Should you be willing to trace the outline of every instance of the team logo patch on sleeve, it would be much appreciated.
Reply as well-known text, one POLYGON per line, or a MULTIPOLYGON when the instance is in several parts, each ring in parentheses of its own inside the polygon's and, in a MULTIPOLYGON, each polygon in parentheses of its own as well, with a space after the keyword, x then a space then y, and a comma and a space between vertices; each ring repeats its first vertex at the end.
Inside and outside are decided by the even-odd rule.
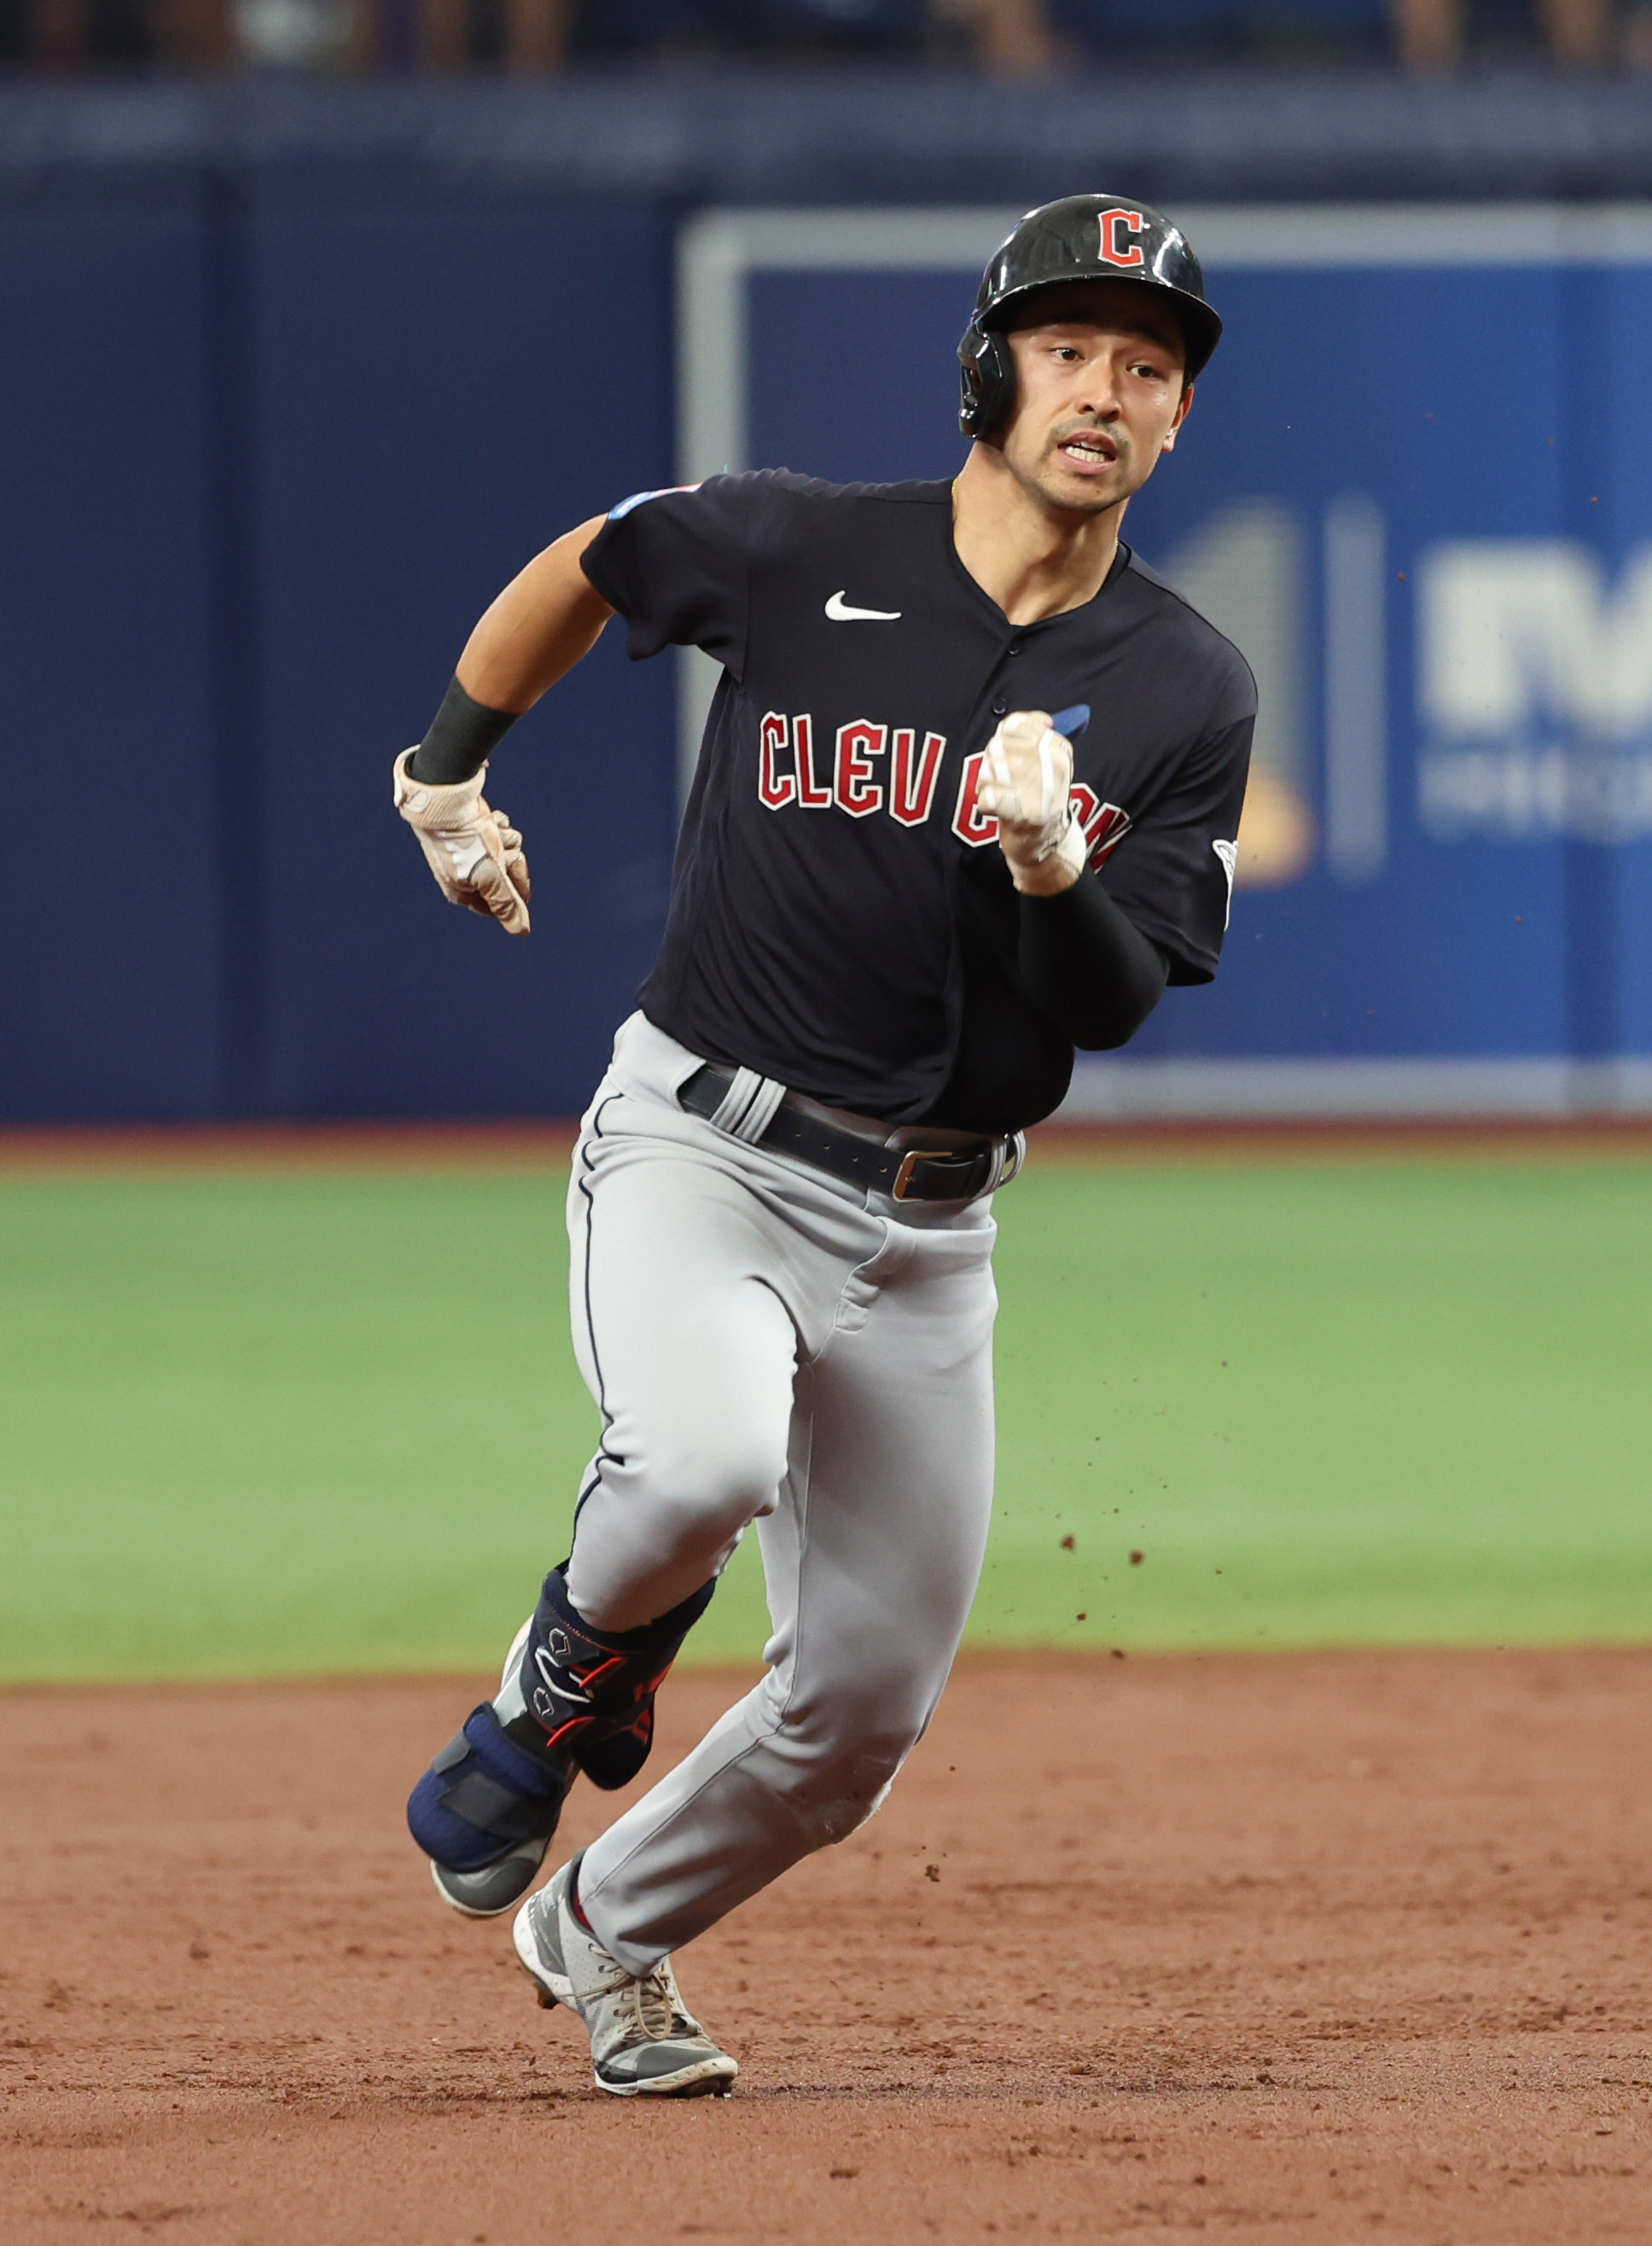
POLYGON ((1230 923, 1232 903, 1236 872, 1238 852, 1238 841, 1214 839, 1211 847, 1222 865, 1227 879, 1227 903, 1224 920, 1224 933, 1230 923))
POLYGON ((631 494, 610 510, 606 519, 610 522, 621 521, 637 507, 650 500, 676 493, 698 490, 702 486, 698 481, 681 486, 648 490, 631 494))

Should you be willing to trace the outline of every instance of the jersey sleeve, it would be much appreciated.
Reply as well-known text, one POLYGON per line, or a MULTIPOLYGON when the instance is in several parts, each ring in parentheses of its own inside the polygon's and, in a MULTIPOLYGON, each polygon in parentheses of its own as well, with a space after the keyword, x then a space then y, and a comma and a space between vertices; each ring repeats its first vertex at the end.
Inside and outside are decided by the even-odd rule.
POLYGON ((1168 955, 1172 984, 1200 984, 1213 980, 1230 914, 1238 830, 1249 763, 1254 708, 1204 736, 1138 825, 1126 832, 1108 860, 1101 878, 1107 892, 1139 930, 1168 955))
POLYGON ((763 475, 716 477, 696 486, 635 494, 616 506, 581 559, 584 573, 594 587, 628 623, 628 651, 633 659, 645 659, 671 644, 698 646, 738 677, 744 669, 751 564, 760 555, 778 499, 763 475))

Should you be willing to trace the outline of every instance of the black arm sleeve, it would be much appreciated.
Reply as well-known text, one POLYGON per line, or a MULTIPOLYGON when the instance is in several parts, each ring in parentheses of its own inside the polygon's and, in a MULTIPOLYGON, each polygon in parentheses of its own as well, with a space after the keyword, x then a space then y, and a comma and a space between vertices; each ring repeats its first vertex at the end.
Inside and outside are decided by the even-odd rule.
POLYGON ((1158 947, 1141 933, 1087 870, 1067 889, 1051 897, 1019 896, 1018 967, 1021 979, 1034 999, 1080 1050, 1101 1050, 1122 1046, 1140 1029, 1166 989, 1170 963, 1158 947))
POLYGON ((454 677, 425 738, 405 767, 410 777, 431 786, 456 785, 472 778, 486 763, 497 744, 517 720, 514 714, 496 711, 473 700, 454 677))

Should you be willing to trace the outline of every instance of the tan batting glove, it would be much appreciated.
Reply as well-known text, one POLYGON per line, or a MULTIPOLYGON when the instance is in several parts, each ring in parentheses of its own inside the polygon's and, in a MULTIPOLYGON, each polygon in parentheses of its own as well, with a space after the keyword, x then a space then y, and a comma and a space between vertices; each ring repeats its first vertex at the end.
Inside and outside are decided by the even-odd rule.
POLYGON ((1053 730, 1047 711, 1016 711, 1003 719, 987 748, 976 798, 980 809, 999 819, 999 842, 1017 891, 1032 895, 1053 895, 1071 887, 1084 868, 1086 852, 1084 836, 1071 797, 1072 752, 1069 739, 1053 730))
POLYGON ((405 766, 416 750, 411 747, 397 758, 394 767, 394 803, 400 815, 413 829, 437 881, 448 901, 495 919, 512 936, 529 934, 530 880, 520 834, 510 827, 506 814, 490 807, 480 793, 486 766, 466 781, 441 786, 410 778, 405 766))

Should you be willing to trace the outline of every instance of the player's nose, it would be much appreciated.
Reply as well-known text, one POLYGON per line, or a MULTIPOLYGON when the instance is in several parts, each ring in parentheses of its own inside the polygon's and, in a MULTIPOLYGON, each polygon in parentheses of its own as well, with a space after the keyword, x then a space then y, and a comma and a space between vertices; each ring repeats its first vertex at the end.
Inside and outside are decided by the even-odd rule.
POLYGON ((1101 351, 1087 358, 1078 371, 1071 399, 1076 411, 1092 413, 1098 419, 1115 419, 1120 412, 1123 397, 1122 370, 1112 353, 1101 351))
POLYGON ((1087 367, 1084 371, 1085 379, 1079 386, 1073 403, 1077 411, 1090 413, 1098 421, 1112 421, 1119 416, 1121 403, 1119 386, 1112 369, 1105 365, 1087 367))

